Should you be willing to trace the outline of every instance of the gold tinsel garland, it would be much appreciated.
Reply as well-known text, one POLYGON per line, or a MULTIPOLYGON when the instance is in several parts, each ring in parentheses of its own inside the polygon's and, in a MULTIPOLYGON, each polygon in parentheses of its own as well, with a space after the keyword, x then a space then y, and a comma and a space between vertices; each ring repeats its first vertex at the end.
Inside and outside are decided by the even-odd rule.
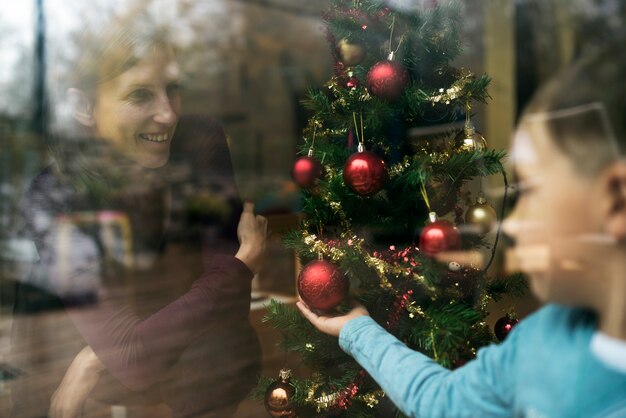
MULTIPOLYGON (((451 86, 447 88, 440 88, 437 93, 430 96, 426 95, 429 101, 434 105, 438 103, 444 103, 448 105, 453 101, 468 95, 467 86, 474 80, 475 76, 472 72, 462 67, 459 74, 459 78, 455 80, 451 86)), ((345 98, 345 92, 347 91, 348 95, 362 102, 370 101, 372 97, 369 92, 365 87, 360 87, 347 89, 341 76, 333 76, 325 85, 338 99, 331 104, 332 110, 337 110, 337 104, 345 108, 349 105, 345 98)))
POLYGON ((433 105, 444 102, 447 106, 454 100, 458 99, 467 95, 466 87, 469 85, 474 78, 474 74, 466 69, 460 69, 460 76, 448 89, 440 88, 438 94, 431 96, 430 100, 433 105))
MULTIPOLYGON (((360 254, 366 265, 374 270, 377 274, 380 280, 380 287, 386 289, 393 289, 393 286, 387 277, 391 276, 395 278, 408 277, 418 282, 430 290, 434 290, 429 287, 424 276, 418 274, 407 272, 404 267, 397 265, 393 265, 368 253, 364 248, 365 239, 354 235, 351 236, 344 234, 340 237, 351 247, 360 254)), ((320 254, 325 257, 336 263, 340 263, 346 256, 346 251, 337 246, 331 245, 318 238, 315 234, 311 234, 305 230, 303 233, 302 240, 309 248, 310 253, 316 255, 320 254)))
MULTIPOLYGON (((337 406, 337 402, 345 392, 345 390, 340 390, 330 393, 323 392, 316 394, 323 383, 324 379, 320 373, 313 373, 311 384, 307 392, 306 402, 315 406, 317 414, 337 406)), ((363 402, 369 407, 372 408, 376 407, 379 403, 381 398, 387 396, 383 390, 375 390, 370 392, 356 395, 353 399, 363 402)))

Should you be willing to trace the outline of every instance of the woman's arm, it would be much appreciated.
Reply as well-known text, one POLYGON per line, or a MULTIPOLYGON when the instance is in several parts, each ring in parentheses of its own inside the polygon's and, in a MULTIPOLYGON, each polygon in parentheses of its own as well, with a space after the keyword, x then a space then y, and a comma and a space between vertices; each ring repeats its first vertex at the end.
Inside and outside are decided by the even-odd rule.
POLYGON ((158 382, 179 357, 182 352, 194 339, 208 331, 213 326, 228 321, 245 321, 249 312, 252 273, 259 268, 264 256, 267 227, 267 219, 253 214, 253 204, 246 204, 239 227, 241 248, 236 257, 222 255, 213 257, 211 268, 193 283, 189 291, 179 298, 145 319, 140 319, 126 303, 123 295, 110 295, 91 308, 67 309, 79 331, 108 370, 125 386, 133 390, 143 390, 158 382))
MULTIPOLYGON (((123 323, 127 323, 126 330, 122 327, 114 331, 104 332, 99 326, 97 334, 88 329, 83 330, 100 348, 109 345, 101 336, 112 337, 119 333, 123 335, 119 349, 112 351, 113 358, 108 361, 111 372, 119 377, 123 375, 122 382, 137 389, 145 388, 156 381, 164 368, 168 368, 177 358, 181 347, 186 347, 190 338, 212 323, 211 316, 221 306, 231 312, 247 311, 247 306, 236 307, 232 304, 249 300, 241 291, 250 294, 249 289, 241 284, 250 281, 228 274, 228 264, 233 263, 232 270, 240 270, 240 276, 247 276, 248 272, 235 260, 224 259, 215 261, 213 274, 206 275, 194 284, 188 293, 151 317, 143 321, 133 318, 131 311, 126 315, 118 313, 122 307, 111 304, 108 309, 100 309, 99 316, 106 312, 115 313, 121 318, 128 317, 123 323), (169 334, 177 337, 164 337, 169 334)), ((51 418, 75 418, 80 416, 84 403, 98 383, 105 366, 90 346, 86 346, 74 359, 59 386, 52 396, 49 414, 51 418)), ((265 249, 265 236, 267 232, 267 220, 254 214, 252 204, 246 203, 238 230, 241 247, 236 256, 251 272, 259 269, 265 249)), ((84 318, 84 311, 77 311, 72 315, 79 326, 93 322, 84 318)), ((120 323, 114 320, 110 324, 120 323)))

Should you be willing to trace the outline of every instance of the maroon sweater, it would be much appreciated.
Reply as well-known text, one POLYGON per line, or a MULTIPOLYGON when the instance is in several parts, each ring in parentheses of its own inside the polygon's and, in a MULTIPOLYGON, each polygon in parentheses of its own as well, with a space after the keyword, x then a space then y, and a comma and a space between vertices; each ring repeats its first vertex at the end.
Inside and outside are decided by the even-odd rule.
MULTIPOLYGON (((234 230, 240 211, 226 139, 218 123, 205 117, 186 117, 181 120, 173 143, 170 163, 163 169, 144 173, 155 181, 129 178, 130 183, 138 182, 139 188, 130 187, 112 199, 99 200, 89 193, 78 193, 77 188, 50 169, 45 170, 32 183, 23 205, 24 223, 20 233, 35 243, 40 259, 18 288, 15 310, 14 347, 21 367, 32 377, 53 376, 45 386, 36 388, 28 383, 17 385, 14 407, 15 416, 38 416, 48 408, 49 396, 58 384, 66 367, 81 346, 89 344, 104 364, 111 377, 102 379, 100 398, 116 404, 135 401, 150 393, 149 403, 160 398, 170 405, 178 417, 204 416, 215 410, 240 401, 254 384, 260 363, 260 351, 257 339, 248 322, 252 272, 231 254, 236 247, 234 230), (123 213, 131 223, 134 251, 166 259, 168 251, 163 248, 168 236, 178 241, 199 238, 169 218, 169 232, 162 221, 168 213, 165 197, 170 196, 173 204, 180 198, 176 193, 191 187, 216 191, 231 208, 229 220, 220 225, 195 225, 196 232, 207 228, 217 233, 213 244, 202 241, 202 260, 179 267, 170 278, 153 283, 150 278, 163 276, 158 259, 152 268, 126 269, 103 238, 102 224, 66 222, 87 213, 123 213), (55 320, 60 332, 46 341, 31 337, 42 327, 50 328, 43 318, 59 311, 60 307, 72 321, 55 320), (201 272, 186 291, 180 292, 180 277, 201 272), (46 361, 41 361, 41 344, 47 347, 46 361), (132 296, 128 289, 129 282, 133 287, 132 296)), ((174 257, 164 264, 170 266, 179 261, 174 257)))

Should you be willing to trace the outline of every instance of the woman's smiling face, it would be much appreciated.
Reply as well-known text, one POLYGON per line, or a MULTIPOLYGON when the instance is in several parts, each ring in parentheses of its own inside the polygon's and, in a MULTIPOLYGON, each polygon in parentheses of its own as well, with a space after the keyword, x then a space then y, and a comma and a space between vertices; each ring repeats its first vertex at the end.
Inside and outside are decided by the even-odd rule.
POLYGON ((98 85, 94 102, 93 117, 95 134, 108 141, 119 150, 143 167, 156 168, 165 165, 169 158, 171 142, 181 110, 181 102, 179 92, 179 84, 180 72, 171 47, 155 48, 133 66, 118 76, 98 85))

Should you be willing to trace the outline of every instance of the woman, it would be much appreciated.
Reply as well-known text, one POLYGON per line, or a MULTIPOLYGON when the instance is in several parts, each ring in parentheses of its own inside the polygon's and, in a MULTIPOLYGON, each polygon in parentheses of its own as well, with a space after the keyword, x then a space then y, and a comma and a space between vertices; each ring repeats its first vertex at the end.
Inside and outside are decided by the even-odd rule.
POLYGON ((24 224, 20 232, 34 242, 40 259, 18 288, 14 321, 13 353, 26 376, 18 380, 14 391, 13 414, 20 417, 79 416, 87 396, 112 404, 166 402, 175 417, 230 416, 256 380, 260 354, 258 342, 248 322, 251 278, 262 264, 267 232, 267 220, 253 213, 253 204, 246 204, 237 228, 239 247, 233 256, 224 238, 214 244, 226 255, 205 247, 197 264, 186 257, 169 258, 164 236, 172 231, 170 215, 181 181, 178 168, 212 177, 222 184, 227 200, 233 201, 235 188, 225 137, 218 123, 206 118, 182 120, 179 88, 180 70, 166 32, 155 27, 140 11, 119 20, 96 37, 83 36, 77 61, 56 103, 49 134, 53 163, 34 180, 23 201, 24 224), (200 276, 186 289, 185 277, 200 276))

